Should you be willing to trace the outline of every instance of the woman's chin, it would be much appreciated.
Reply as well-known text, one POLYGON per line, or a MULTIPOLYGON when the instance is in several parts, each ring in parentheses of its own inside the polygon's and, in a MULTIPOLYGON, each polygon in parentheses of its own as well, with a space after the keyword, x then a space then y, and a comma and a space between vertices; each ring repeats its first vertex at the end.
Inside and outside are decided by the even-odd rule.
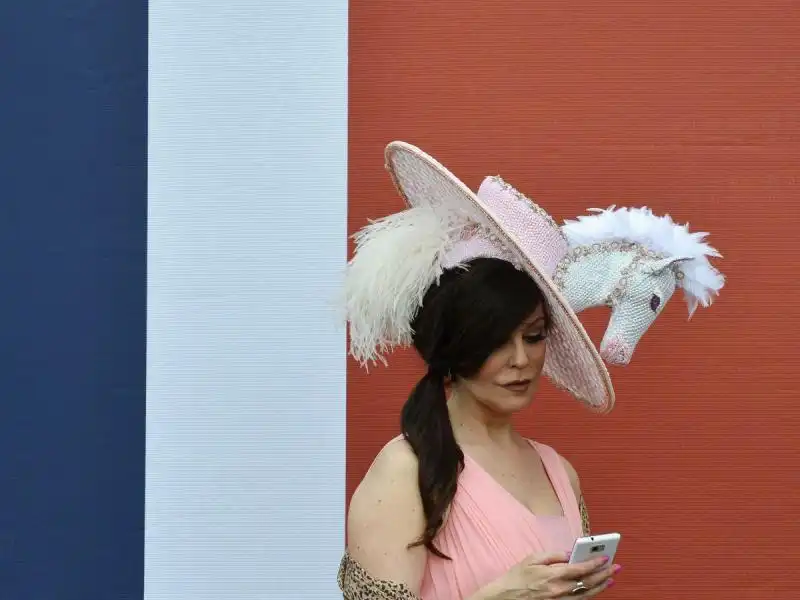
POLYGON ((506 390, 493 402, 494 408, 497 412, 511 415, 526 409, 533 403, 537 387, 537 382, 532 382, 524 392, 506 390))

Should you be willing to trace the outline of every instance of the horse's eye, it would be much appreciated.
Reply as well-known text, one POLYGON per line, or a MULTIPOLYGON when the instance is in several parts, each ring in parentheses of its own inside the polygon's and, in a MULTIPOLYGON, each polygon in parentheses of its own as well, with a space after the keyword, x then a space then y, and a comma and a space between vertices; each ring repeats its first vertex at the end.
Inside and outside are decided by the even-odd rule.
POLYGON ((657 311, 658 307, 660 306, 661 300, 658 296, 654 294, 651 298, 650 302, 650 306, 653 311, 657 311))

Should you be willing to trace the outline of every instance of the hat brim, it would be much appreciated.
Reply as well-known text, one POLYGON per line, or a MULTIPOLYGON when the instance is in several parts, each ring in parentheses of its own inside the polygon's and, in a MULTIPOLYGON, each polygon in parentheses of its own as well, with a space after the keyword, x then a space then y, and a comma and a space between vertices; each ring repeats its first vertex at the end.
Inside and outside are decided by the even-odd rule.
POLYGON ((435 159, 413 145, 400 141, 390 143, 385 150, 386 166, 399 193, 410 207, 424 206, 453 210, 473 216, 491 230, 518 259, 519 263, 538 285, 546 298, 551 321, 544 372, 556 387, 565 390, 591 410, 598 413, 609 413, 615 404, 615 395, 611 379, 605 364, 577 316, 552 280, 528 253, 509 227, 505 227, 501 219, 467 186, 435 159))

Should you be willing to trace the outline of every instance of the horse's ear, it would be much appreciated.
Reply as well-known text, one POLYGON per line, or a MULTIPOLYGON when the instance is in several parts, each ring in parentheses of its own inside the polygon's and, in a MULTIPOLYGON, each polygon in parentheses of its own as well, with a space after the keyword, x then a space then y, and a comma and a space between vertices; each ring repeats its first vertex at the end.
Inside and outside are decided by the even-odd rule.
POLYGON ((669 268, 676 269, 683 263, 692 259, 692 257, 679 257, 669 257, 661 259, 657 259, 647 264, 645 270, 650 273, 654 274, 658 274, 669 268))

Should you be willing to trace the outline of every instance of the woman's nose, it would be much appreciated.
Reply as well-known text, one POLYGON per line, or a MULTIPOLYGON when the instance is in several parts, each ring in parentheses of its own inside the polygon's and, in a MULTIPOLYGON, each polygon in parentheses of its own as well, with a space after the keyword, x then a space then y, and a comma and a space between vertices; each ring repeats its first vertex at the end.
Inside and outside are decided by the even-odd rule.
POLYGON ((526 345, 521 335, 514 338, 513 353, 513 367, 520 368, 527 366, 529 360, 526 345))

